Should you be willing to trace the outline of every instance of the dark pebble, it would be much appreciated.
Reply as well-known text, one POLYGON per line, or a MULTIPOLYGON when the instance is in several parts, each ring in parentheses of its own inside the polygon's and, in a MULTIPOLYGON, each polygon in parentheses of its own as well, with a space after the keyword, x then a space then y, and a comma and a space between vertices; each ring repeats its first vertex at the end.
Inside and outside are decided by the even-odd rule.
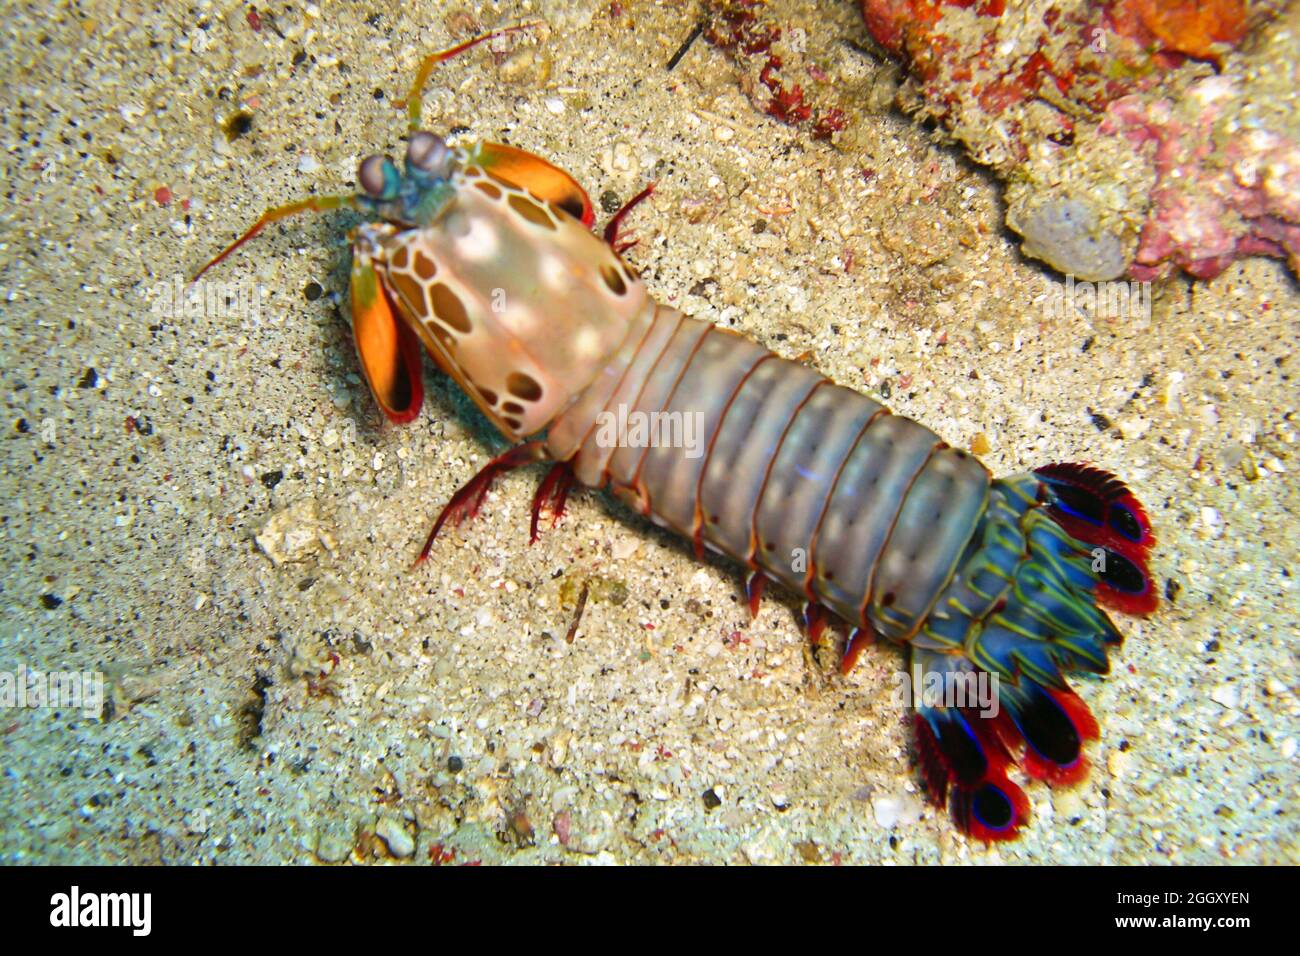
POLYGON ((224 124, 224 132, 228 141, 232 142, 252 131, 253 123, 252 113, 242 110, 229 118, 224 124))

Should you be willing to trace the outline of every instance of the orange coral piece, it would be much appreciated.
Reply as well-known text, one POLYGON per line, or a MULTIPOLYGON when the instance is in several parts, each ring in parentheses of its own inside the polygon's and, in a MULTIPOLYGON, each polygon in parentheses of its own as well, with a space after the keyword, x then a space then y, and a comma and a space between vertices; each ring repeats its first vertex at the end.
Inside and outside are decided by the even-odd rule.
POLYGON ((1245 37, 1248 28, 1246 0, 1139 0, 1134 0, 1133 7, 1144 25, 1166 49, 1198 59, 1217 60, 1226 47, 1233 47, 1245 37))

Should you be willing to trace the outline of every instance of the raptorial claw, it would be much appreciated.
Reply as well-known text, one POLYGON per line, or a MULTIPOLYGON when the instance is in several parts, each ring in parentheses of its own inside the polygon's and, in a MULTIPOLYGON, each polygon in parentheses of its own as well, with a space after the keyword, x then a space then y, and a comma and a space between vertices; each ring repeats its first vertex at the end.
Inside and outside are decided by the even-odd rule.
POLYGON ((479 143, 473 148, 472 159, 483 168, 544 200, 553 203, 582 222, 584 226, 591 227, 595 220, 595 210, 587 193, 571 175, 543 158, 513 146, 496 143, 479 143))

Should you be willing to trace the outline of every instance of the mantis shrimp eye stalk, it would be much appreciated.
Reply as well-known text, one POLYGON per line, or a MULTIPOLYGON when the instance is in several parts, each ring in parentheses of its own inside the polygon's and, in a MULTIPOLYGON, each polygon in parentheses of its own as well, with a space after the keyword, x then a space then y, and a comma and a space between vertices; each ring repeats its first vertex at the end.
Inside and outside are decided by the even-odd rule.
POLYGON ((406 164, 409 170, 417 170, 437 178, 444 178, 450 173, 452 161, 452 152, 441 136, 425 131, 420 131, 412 135, 408 144, 406 156, 406 164))
MULTIPOLYGON (((190 282, 194 283, 273 223, 304 212, 322 212, 345 208, 366 212, 374 212, 369 202, 389 202, 396 199, 401 189, 402 176, 389 158, 375 155, 363 161, 358 172, 363 196, 338 195, 314 196, 269 209, 242 235, 205 264, 192 276, 190 282)), ((410 91, 404 101, 412 134, 407 153, 408 170, 416 170, 434 178, 445 178, 452 166, 450 150, 439 136, 419 130, 423 87, 435 66, 461 53, 491 39, 541 25, 541 21, 532 21, 488 32, 424 57, 410 91)), ((594 217, 584 193, 573 183, 572 188, 583 198, 577 213, 588 226, 594 217)), ((507 147, 499 147, 499 156, 507 159, 519 152, 507 147)), ((569 179, 566 174, 560 174, 563 180, 569 179)))
POLYGON ((400 173, 390 159, 376 154, 368 157, 361 162, 358 172, 358 180, 365 193, 375 200, 390 201, 397 196, 401 181, 400 173))

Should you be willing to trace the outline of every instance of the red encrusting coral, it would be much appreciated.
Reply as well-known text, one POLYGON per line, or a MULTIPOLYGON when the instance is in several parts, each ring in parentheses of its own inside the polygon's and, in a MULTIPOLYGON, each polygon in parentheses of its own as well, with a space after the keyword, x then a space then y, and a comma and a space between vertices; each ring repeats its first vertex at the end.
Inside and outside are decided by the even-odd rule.
MULTIPOLYGON (((782 38, 783 29, 761 19, 758 12, 766 5, 758 0, 723 0, 712 7, 703 35, 709 43, 740 58, 760 56, 764 58, 759 73, 759 83, 771 94, 764 108, 769 115, 792 126, 812 122, 812 138, 826 141, 847 126, 847 114, 838 107, 819 109, 807 101, 801 84, 788 85, 780 73, 785 65, 781 56, 773 52, 771 47, 782 38)), ((809 67, 809 75, 823 83, 827 77, 814 67, 809 67)))

